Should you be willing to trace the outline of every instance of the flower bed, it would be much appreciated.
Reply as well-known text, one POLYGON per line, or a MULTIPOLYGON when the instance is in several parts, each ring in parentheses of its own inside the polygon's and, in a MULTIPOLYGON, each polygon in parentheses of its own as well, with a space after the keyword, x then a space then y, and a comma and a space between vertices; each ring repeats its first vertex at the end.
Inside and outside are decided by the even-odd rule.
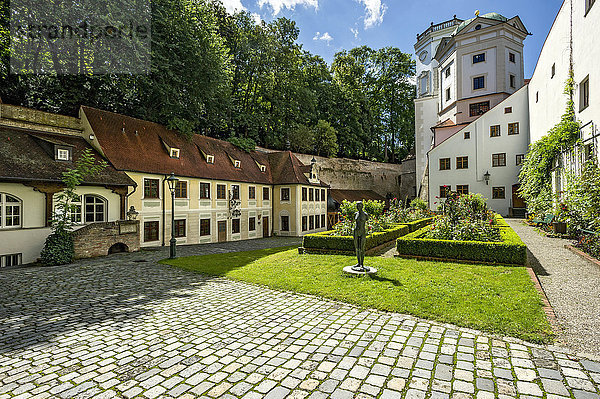
MULTIPOLYGON (((325 232, 305 235, 303 239, 303 247, 299 248, 300 252, 314 254, 342 254, 353 255, 355 252, 353 236, 333 236, 334 231, 327 231, 325 232)), ((374 249, 387 243, 392 242, 399 237, 408 234, 410 230, 409 226, 403 224, 393 226, 381 232, 374 233, 367 236, 366 245, 367 254, 374 249)))
MULTIPOLYGON (((397 248, 399 256, 427 258, 445 260, 463 260, 496 264, 525 265, 527 261, 527 248, 520 238, 508 225, 499 224, 497 228, 501 238, 500 242, 465 241, 449 240, 441 240, 422 238, 431 230, 430 226, 421 229, 397 239, 397 248)), ((502 218, 501 222, 506 223, 502 218)))

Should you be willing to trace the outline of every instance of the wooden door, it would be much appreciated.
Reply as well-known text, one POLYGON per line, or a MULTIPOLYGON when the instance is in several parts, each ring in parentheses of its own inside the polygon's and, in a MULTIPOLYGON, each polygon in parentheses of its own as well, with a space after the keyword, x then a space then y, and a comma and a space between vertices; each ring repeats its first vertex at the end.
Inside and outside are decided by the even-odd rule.
POLYGON ((263 227, 263 237, 268 237, 270 236, 269 219, 268 217, 263 217, 262 221, 263 227))
POLYGON ((522 208, 526 208, 526 205, 524 200, 519 196, 518 191, 520 187, 519 183, 514 185, 512 187, 512 194, 513 208, 517 208, 518 209, 522 208))
POLYGON ((219 221, 218 224, 218 242, 226 242, 227 240, 227 222, 225 221, 219 221))

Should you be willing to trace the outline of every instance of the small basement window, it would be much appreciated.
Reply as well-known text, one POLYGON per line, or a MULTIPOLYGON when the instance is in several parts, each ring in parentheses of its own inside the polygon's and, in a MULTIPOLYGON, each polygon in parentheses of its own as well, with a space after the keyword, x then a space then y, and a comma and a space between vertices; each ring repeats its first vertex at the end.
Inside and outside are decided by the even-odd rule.
POLYGON ((171 148, 170 151, 170 157, 173 158, 178 159, 180 156, 180 150, 176 148, 171 148))

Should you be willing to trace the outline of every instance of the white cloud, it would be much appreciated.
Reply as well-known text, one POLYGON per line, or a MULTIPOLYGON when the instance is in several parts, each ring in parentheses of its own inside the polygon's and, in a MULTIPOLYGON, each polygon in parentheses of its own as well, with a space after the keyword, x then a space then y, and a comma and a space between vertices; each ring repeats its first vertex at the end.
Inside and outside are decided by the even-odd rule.
POLYGON ((258 4, 261 8, 266 5, 270 6, 273 12, 273 16, 279 14, 281 10, 286 8, 292 10, 298 5, 306 7, 312 7, 318 10, 318 0, 259 0, 258 4))
POLYGON ((350 28, 350 29, 353 34, 355 39, 358 39, 359 34, 359 30, 355 28, 350 28))
POLYGON ((242 5, 242 4, 241 0, 221 0, 228 13, 232 14, 239 11, 243 11, 247 9, 242 5))
POLYGON ((333 39, 333 38, 328 32, 324 32, 322 35, 320 32, 316 32, 315 37, 314 35, 313 40, 314 40, 326 41, 328 46, 333 39))
POLYGON ((364 25, 365 29, 381 24, 383 20, 384 15, 387 10, 387 5, 381 2, 383 0, 355 0, 364 5, 366 13, 364 20, 364 25))
POLYGON ((262 20, 260 14, 256 13, 251 13, 251 17, 253 18, 256 23, 256 24, 260 24, 262 20))

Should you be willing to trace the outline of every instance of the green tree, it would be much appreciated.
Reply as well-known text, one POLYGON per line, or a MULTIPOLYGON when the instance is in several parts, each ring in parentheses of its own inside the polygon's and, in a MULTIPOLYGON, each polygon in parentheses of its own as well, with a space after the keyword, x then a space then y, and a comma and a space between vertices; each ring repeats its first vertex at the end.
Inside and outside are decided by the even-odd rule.
POLYGON ((336 130, 327 122, 320 119, 314 129, 314 146, 316 155, 328 157, 332 157, 336 155, 338 151, 337 136, 336 130))
POLYGON ((101 172, 108 165, 104 160, 97 161, 93 154, 92 150, 86 149, 79 156, 73 168, 63 173, 62 180, 64 187, 63 191, 57 194, 55 198, 56 201, 55 210, 52 216, 51 226, 52 232, 47 238, 41 254, 42 263, 46 265, 57 265, 69 263, 73 260, 74 252, 72 230, 74 223, 73 214, 80 211, 81 201, 79 196, 76 192, 76 188, 87 178, 95 175, 101 172))
POLYGON ((311 128, 306 125, 300 124, 290 130, 288 138, 289 142, 289 148, 293 151, 303 153, 313 153, 314 149, 315 132, 311 128))

